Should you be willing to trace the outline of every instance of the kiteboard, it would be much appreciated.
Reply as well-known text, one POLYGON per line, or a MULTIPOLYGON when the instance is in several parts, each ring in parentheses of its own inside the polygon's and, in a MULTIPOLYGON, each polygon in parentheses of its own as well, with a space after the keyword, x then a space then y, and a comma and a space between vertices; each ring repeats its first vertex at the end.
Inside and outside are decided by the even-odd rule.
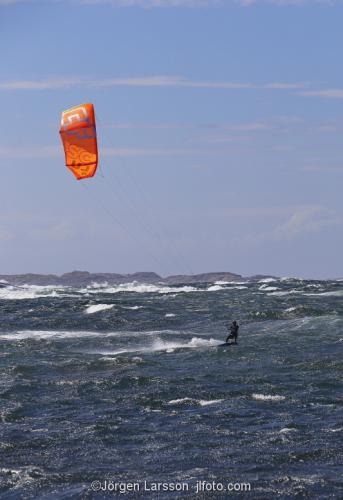
POLYGON ((225 343, 217 345, 216 347, 228 347, 237 345, 239 344, 235 343, 231 342, 232 343, 225 343))

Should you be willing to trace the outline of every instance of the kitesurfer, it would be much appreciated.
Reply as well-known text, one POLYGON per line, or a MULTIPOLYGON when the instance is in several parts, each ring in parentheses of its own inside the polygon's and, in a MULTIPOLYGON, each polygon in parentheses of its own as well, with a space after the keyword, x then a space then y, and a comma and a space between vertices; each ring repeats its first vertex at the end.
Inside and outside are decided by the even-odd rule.
POLYGON ((233 343, 237 344, 237 342, 239 326, 236 320, 234 320, 229 327, 230 333, 227 337, 226 339, 226 343, 229 343, 229 340, 233 339, 234 341, 233 343))

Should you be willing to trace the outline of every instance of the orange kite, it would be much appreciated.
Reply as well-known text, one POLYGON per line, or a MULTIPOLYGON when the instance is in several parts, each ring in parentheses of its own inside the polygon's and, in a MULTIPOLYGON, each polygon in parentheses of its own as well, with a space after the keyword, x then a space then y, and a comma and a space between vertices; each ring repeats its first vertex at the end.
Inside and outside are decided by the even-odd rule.
POLYGON ((96 131, 95 117, 93 104, 87 103, 74 107, 62 112, 60 132, 61 137, 64 148, 66 165, 73 173, 78 180, 94 176, 98 163, 98 153, 96 131))

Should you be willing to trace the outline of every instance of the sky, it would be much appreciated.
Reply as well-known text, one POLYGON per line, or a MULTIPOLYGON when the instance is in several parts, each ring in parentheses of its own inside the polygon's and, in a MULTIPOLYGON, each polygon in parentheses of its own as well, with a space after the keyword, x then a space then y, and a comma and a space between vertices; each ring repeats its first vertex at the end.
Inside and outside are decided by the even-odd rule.
POLYGON ((342 277, 343 229, 343 69, 341 60, 343 1, 251 0, 0 0, 0 104, 1 108, 0 141, 1 182, 0 187, 0 274, 37 273, 62 273, 77 270, 126 273, 152 270, 163 276, 226 270, 244 275, 263 274, 317 278, 342 277), (64 163, 64 155, 58 132, 62 110, 88 101, 95 105, 100 161, 95 178, 77 182, 64 163))

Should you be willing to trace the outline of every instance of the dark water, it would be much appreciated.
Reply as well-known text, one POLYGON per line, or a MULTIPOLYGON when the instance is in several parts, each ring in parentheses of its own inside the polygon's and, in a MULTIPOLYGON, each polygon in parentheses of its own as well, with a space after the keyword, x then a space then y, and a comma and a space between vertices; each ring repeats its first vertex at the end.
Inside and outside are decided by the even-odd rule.
POLYGON ((343 281, 308 281, 285 279, 273 282, 249 284, 221 284, 175 287, 132 284, 118 287, 101 286, 84 289, 33 287, 0 289, 0 361, 1 371, 0 394, 0 498, 7 498, 255 498, 343 498, 343 395, 342 386, 343 364, 343 281), (230 483, 250 483, 251 492, 196 492, 196 481, 208 481, 213 489, 230 483), (233 318, 241 322, 238 347, 216 348, 226 337, 226 324, 233 318), (91 481, 100 481, 102 487, 113 488, 115 483, 139 483, 139 491, 123 494, 110 491, 92 492, 91 481), (147 490, 154 482, 185 483, 189 489, 181 492, 147 490))

